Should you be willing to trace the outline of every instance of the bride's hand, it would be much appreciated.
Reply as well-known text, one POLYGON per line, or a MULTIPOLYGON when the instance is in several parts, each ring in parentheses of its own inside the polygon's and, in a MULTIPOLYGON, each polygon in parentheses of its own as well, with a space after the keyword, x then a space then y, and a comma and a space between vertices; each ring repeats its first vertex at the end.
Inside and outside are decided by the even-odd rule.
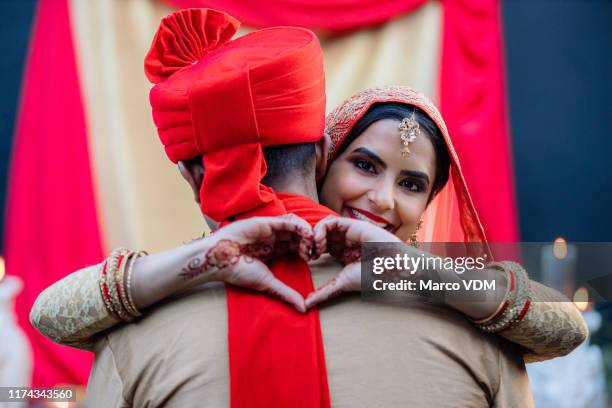
POLYGON ((360 259, 360 254, 361 244, 367 242, 385 242, 398 243, 402 241, 399 238, 391 233, 366 221, 357 220, 349 218, 330 216, 320 221, 315 227, 314 232, 315 258, 326 252, 327 252, 344 263, 348 264, 360 259))
POLYGON ((214 280, 222 281, 241 287, 271 294, 292 305, 300 312, 305 312, 304 299, 299 293, 276 278, 264 262, 285 255, 292 253, 298 254, 303 260, 309 261, 313 242, 313 233, 309 224, 302 219, 292 214, 278 217, 257 217, 235 222, 216 231, 212 236, 216 242, 206 255, 204 267, 214 268, 214 280))
POLYGON ((306 221, 294 214, 287 214, 282 216, 270 217, 255 217, 234 222, 214 232, 212 236, 216 241, 227 240, 239 243, 243 255, 263 261, 267 261, 288 254, 296 254, 306 261, 310 261, 314 235, 311 227, 306 221))
POLYGON ((337 277, 309 294, 305 301, 306 307, 310 308, 341 293, 361 290, 361 244, 365 242, 401 242, 395 235, 368 222, 348 218, 332 217, 327 217, 316 225, 314 229, 315 255, 317 257, 326 252, 343 262, 345 266, 337 277))

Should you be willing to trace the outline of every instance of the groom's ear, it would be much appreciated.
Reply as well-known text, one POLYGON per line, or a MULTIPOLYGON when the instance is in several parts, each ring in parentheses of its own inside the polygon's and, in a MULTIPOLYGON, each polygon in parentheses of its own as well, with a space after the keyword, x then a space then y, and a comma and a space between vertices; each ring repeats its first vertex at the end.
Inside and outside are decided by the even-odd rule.
POLYGON ((203 179, 204 172, 204 168, 202 164, 202 159, 201 158, 184 161, 179 161, 178 164, 179 171, 184 179, 188 182, 193 192, 195 201, 199 204, 200 202, 200 191, 203 179))
POLYGON ((326 173, 327 167, 327 159, 329 151, 331 144, 331 139, 328 133, 325 131, 322 137, 315 145, 316 151, 316 168, 315 166, 316 174, 316 181, 318 182, 323 179, 326 173))

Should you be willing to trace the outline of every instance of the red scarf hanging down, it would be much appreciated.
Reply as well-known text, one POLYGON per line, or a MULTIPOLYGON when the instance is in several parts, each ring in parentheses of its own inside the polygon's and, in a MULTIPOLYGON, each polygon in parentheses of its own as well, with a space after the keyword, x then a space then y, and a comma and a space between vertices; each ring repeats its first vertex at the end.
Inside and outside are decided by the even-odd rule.
MULTIPOLYGON (((254 292, 227 285, 228 331, 231 392, 231 404, 232 408, 253 407, 330 407, 330 401, 324 352, 318 310, 312 310, 303 316, 290 306, 277 299, 254 292)), ((314 202, 306 197, 277 192, 278 201, 284 208, 283 212, 260 209, 238 218, 268 215, 281 215, 285 213, 294 213, 314 226, 320 220, 330 215, 338 215, 329 209, 314 202)), ((268 265, 276 277, 305 297, 314 289, 309 267, 303 260, 293 257, 274 261, 268 265)))

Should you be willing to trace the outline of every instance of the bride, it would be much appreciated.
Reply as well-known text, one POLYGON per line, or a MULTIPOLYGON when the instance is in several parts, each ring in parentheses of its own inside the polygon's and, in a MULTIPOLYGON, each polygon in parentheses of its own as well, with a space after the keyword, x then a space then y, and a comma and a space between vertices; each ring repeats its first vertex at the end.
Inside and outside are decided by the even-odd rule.
MULTIPOLYGON (((44 335, 57 343, 90 349, 98 333, 110 329, 122 321, 130 321, 146 311, 147 307, 183 290, 212 281, 218 281, 273 294, 303 312, 344 291, 357 291, 361 289, 360 264, 346 255, 351 243, 375 241, 479 242, 486 247, 486 237, 462 174, 459 160, 441 115, 433 104, 421 94, 407 87, 393 86, 365 90, 347 99, 327 117, 327 135, 319 146, 328 158, 317 161, 319 202, 343 216, 323 220, 311 231, 308 225, 296 217, 261 217, 235 222, 218 230, 212 235, 152 256, 136 251, 115 250, 107 260, 123 259, 123 267, 118 266, 123 291, 127 285, 126 306, 122 306, 121 290, 114 291, 119 301, 112 302, 100 287, 100 275, 106 262, 79 270, 52 285, 40 294, 31 311, 31 324, 44 335), (307 261, 327 251, 347 264, 337 278, 312 293, 305 299, 274 276, 264 263, 271 258, 283 255, 294 251, 307 261), (257 248, 264 241, 272 246, 272 251, 251 251, 252 260, 216 268, 210 273, 200 274, 197 267, 189 263, 194 253, 204 253, 224 238, 257 248), (195 279, 185 279, 185 273, 195 275, 195 279)), ((493 298, 484 302, 462 303, 449 299, 446 304, 464 314, 485 332, 493 332, 524 347, 526 362, 539 361, 568 354, 587 337, 587 329, 580 313, 570 301, 559 293, 530 280, 522 267, 514 262, 499 262, 477 272, 497 282, 493 298)), ((193 188, 197 201, 203 173, 200 159, 178 163, 180 172, 193 188)), ((459 275, 440 270, 442 278, 450 282, 457 281, 459 275)))

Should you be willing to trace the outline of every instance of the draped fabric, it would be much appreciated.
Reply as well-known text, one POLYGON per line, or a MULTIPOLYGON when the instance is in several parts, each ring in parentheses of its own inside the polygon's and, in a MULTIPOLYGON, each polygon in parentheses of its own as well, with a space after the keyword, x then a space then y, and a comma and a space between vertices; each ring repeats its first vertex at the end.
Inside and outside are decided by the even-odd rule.
POLYGON ((24 289, 16 302, 18 318, 32 344, 36 363, 33 382, 39 386, 54 386, 59 382, 80 384, 87 378, 92 355, 53 344, 29 326, 29 310, 39 292, 71 271, 99 261, 102 256, 100 232, 98 228, 87 141, 87 131, 77 74, 70 28, 67 2, 59 0, 51 2, 40 2, 35 19, 23 85, 12 158, 7 210, 6 241, 6 266, 9 273, 20 275, 25 282, 24 289))
POLYGON ((440 107, 450 132, 454 139, 456 149, 463 166, 463 171, 489 240, 493 242, 513 242, 519 239, 516 215, 506 103, 500 8, 498 0, 476 0, 464 1, 448 0, 444 2, 444 22, 440 76, 440 107))
MULTIPOLYGON (((235 408, 262 407, 276 406, 281 407, 330 407, 330 400, 324 350, 318 310, 312 310, 303 315, 279 300, 233 286, 227 285, 226 290, 228 310, 228 327, 231 406, 235 408)), ((305 197, 284 193, 276 193, 281 208, 260 207, 238 217, 269 216, 293 213, 307 221, 313 226, 327 216, 337 214, 305 197)), ((276 277, 305 297, 314 290, 310 269, 305 261, 296 257, 279 259, 268 264, 276 277)))
POLYGON ((334 32, 358 29, 383 23, 394 17, 414 10, 428 0, 312 0, 308 1, 300 0, 280 0, 268 1, 260 6, 248 1, 238 0, 164 0, 170 5, 177 8, 189 8, 206 7, 221 10, 233 15, 246 24, 256 27, 261 27, 281 25, 292 25, 334 32))
POLYGON ((173 10, 153 2, 112 0, 108 1, 92 1, 70 0, 70 7, 82 93, 85 104, 93 178, 96 187, 98 211, 103 233, 104 254, 119 246, 143 249, 153 252, 163 250, 202 234, 201 217, 190 190, 181 180, 175 165, 168 161, 162 147, 155 141, 156 129, 152 119, 148 96, 151 86, 143 72, 143 60, 160 20, 173 10))
MULTIPOLYGON (((158 143, 152 143, 156 130, 152 120, 148 95, 151 87, 143 73, 142 62, 160 20, 173 10, 158 2, 88 1, 72 0, 71 7, 81 81, 88 122, 92 165, 99 213, 106 251, 119 246, 146 249, 151 252, 163 250, 202 234, 202 219, 191 191, 181 178, 175 166, 167 160, 163 147, 158 143)), ((430 2, 414 12, 376 29, 359 31, 352 34, 321 39, 325 64, 328 112, 348 96, 368 87, 379 85, 407 84, 435 99, 438 92, 437 77, 442 10, 438 2, 430 2)), ((238 34, 248 33, 250 29, 244 28, 238 34)))
MULTIPOLYGON (((148 102, 149 83, 143 73, 142 62, 160 19, 174 10, 169 1, 77 0, 42 1, 32 40, 29 60, 46 70, 44 80, 31 81, 29 62, 22 93, 22 115, 16 133, 7 212, 6 242, 7 273, 21 275, 27 284, 17 306, 21 324, 30 336, 36 356, 34 385, 86 382, 90 358, 80 352, 53 345, 30 329, 26 319, 34 299, 43 288, 76 269, 101 260, 103 254, 120 245, 155 252, 202 235, 203 224, 200 213, 190 191, 158 143, 152 143, 155 133, 148 102), (26 105, 36 110, 36 121, 23 121, 26 105), (27 171, 23 157, 38 158, 36 166, 27 171), (44 51, 54 53, 42 62, 35 55, 44 51), (66 215, 58 222, 54 214, 61 208, 66 215), (74 171, 82 165, 91 169, 88 178, 85 171, 74 171), (51 36, 49 30, 58 30, 63 27, 62 35, 51 36), (40 28, 44 14, 47 22, 43 33, 40 28), (42 155, 43 151, 56 153, 53 162, 48 154, 42 155), (26 96, 35 88, 37 98, 26 96), (57 78, 73 76, 60 84, 57 78), (34 256, 36 250, 48 255, 34 256)), ((403 9, 381 19, 358 23, 353 19, 357 9, 338 1, 326 1, 325 25, 305 26, 320 29, 325 61, 328 112, 348 96, 366 88, 379 85, 407 85, 419 90, 440 106, 450 131, 474 202, 489 240, 513 241, 516 237, 514 204, 505 119, 505 103, 498 2, 493 0, 401 1, 403 9), (332 10, 343 10, 341 17, 331 18, 332 10)), ((300 24, 271 3, 236 1, 238 9, 224 10, 255 27, 268 24, 240 13, 248 8, 254 16, 265 14, 275 23, 300 24)), ((311 2, 303 2, 303 19, 316 16, 311 2)), ((363 1, 371 6, 394 10, 387 1, 363 1)), ((207 0, 196 5, 223 6, 207 0)), ((250 31, 244 27, 239 34, 250 31)))

